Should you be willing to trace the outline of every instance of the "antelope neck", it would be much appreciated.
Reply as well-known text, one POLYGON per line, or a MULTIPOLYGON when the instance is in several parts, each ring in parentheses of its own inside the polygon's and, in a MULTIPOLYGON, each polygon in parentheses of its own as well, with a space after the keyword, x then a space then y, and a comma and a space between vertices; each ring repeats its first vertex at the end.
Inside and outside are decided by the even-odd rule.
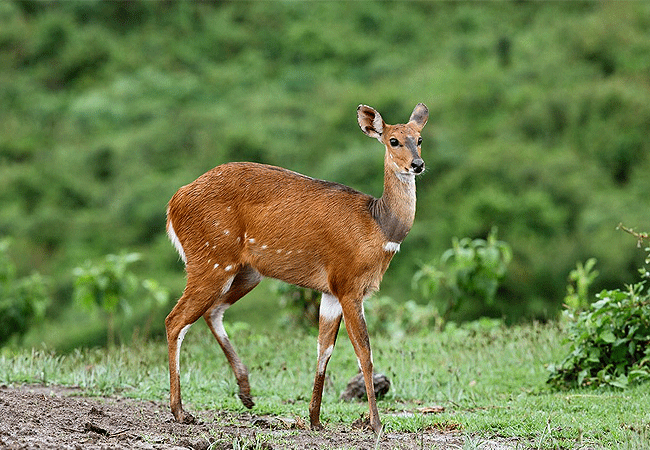
POLYGON ((369 207, 372 216, 380 227, 387 241, 401 243, 411 229, 414 220, 415 212, 415 175, 405 175, 400 177, 390 170, 385 170, 384 191, 381 198, 371 200, 369 207))

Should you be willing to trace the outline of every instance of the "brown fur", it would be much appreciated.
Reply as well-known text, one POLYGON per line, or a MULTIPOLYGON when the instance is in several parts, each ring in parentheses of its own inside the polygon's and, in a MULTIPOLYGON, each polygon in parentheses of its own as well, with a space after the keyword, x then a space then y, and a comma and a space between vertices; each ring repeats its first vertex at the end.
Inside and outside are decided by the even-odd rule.
MULTIPOLYGON (((177 355, 180 331, 203 315, 222 348, 235 373, 240 389, 240 397, 246 406, 253 407, 246 368, 240 361, 228 339, 213 319, 257 285, 263 275, 330 294, 338 299, 348 332, 366 379, 371 425, 377 433, 381 427, 374 397, 370 348, 363 312, 362 299, 377 289, 394 253, 384 248, 387 242, 400 243, 411 228, 415 212, 414 160, 421 161, 419 147, 413 147, 428 116, 427 108, 421 104, 415 109, 408 124, 389 126, 373 108, 359 106, 358 113, 359 125, 365 133, 380 140, 386 147, 383 196, 377 199, 339 184, 313 179, 282 168, 252 163, 228 163, 215 168, 178 190, 168 204, 168 231, 173 230, 185 254, 188 279, 184 294, 166 319, 170 364, 170 404, 176 420, 188 423, 194 419, 182 410, 177 355), (404 144, 396 148, 390 142, 391 137, 404 144)), ((316 375, 310 410, 311 427, 320 428, 319 416, 325 368, 341 321, 341 314, 336 317, 320 317, 318 367, 324 369, 316 375)))

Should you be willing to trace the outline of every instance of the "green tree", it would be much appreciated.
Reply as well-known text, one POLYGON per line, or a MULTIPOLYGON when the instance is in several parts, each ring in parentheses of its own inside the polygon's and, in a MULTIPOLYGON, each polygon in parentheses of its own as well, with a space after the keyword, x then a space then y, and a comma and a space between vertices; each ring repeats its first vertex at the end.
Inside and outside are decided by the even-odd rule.
MULTIPOLYGON (((104 313, 107 321, 107 342, 110 346, 116 343, 115 323, 116 319, 132 316, 133 302, 138 302, 148 309, 164 306, 169 298, 169 293, 154 280, 150 279, 141 280, 128 266, 141 259, 140 253, 123 253, 119 255, 110 254, 98 262, 87 261, 84 265, 73 270, 73 274, 75 278, 73 295, 78 305, 90 310, 99 309, 104 313)), ((149 314, 143 329, 143 337, 147 338, 151 325, 151 314, 149 314)))

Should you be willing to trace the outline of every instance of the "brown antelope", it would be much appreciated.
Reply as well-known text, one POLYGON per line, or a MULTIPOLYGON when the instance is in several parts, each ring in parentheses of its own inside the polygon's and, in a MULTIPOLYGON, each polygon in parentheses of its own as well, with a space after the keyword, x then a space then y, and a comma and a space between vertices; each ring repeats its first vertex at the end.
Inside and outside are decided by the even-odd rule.
POLYGON ((169 355, 171 411, 178 422, 191 423, 195 419, 182 409, 180 388, 179 357, 181 344, 190 325, 203 316, 231 366, 236 378, 242 403, 249 408, 253 407, 247 371, 230 342, 222 321, 225 310, 255 287, 265 276, 322 292, 319 316, 318 353, 314 386, 309 410, 312 429, 321 429, 320 410, 326 367, 331 356, 342 317, 363 374, 368 398, 370 425, 377 434, 381 428, 373 385, 373 363, 363 308, 363 300, 377 289, 389 263, 413 225, 415 211, 415 175, 425 170, 421 155, 421 131, 428 119, 428 108, 420 102, 414 109, 407 124, 386 125, 377 110, 361 104, 357 109, 358 123, 364 133, 385 145, 383 196, 378 199, 337 183, 318 180, 281 168, 261 164, 240 162, 220 165, 179 190, 169 202, 167 212, 167 233, 186 265, 187 284, 183 294, 165 321, 169 355))

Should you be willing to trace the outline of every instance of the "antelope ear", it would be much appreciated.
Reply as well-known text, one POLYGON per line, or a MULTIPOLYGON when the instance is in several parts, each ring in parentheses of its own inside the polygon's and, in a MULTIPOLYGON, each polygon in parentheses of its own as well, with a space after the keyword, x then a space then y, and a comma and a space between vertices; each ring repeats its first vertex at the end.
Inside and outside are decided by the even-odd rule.
POLYGON ((357 109, 358 123, 362 131, 369 136, 380 140, 385 124, 380 114, 374 108, 364 105, 359 105, 357 109))
POLYGON ((410 118, 409 121, 415 124, 420 130, 424 127, 428 121, 429 113, 427 106, 423 103, 419 103, 414 109, 410 118))

